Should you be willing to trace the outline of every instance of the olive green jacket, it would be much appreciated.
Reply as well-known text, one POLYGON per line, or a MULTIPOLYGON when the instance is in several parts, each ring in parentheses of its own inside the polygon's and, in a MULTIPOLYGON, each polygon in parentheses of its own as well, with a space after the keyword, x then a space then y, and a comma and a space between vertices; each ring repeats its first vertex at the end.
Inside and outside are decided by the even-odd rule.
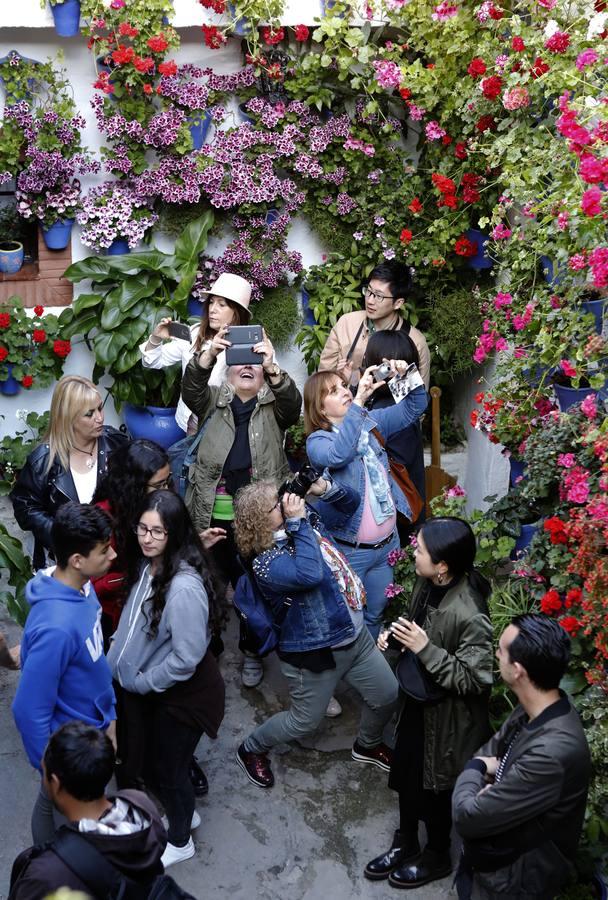
MULTIPOLYGON (((424 707, 424 788, 435 791, 451 789, 465 764, 474 752, 491 734, 488 715, 488 700, 492 683, 493 661, 492 629, 486 602, 474 589, 465 575, 443 598, 437 609, 429 608, 423 626, 429 638, 427 646, 418 653, 418 658, 437 683, 448 692, 446 698, 424 707)), ((415 586, 409 617, 414 619, 423 594, 424 579, 420 578, 415 586)), ((408 727, 406 718, 398 727, 408 727)))
MULTIPOLYGON (((235 428, 231 405, 235 389, 226 381, 220 387, 208 385, 212 369, 203 369, 194 358, 185 369, 182 385, 182 396, 187 406, 194 412, 205 431, 199 445, 196 463, 190 467, 189 482, 185 502, 198 531, 209 527, 217 486, 221 478, 224 464, 235 439, 235 428)), ((249 441, 252 464, 252 480, 269 479, 279 483, 289 475, 289 467, 283 446, 285 429, 299 420, 302 400, 300 392, 289 375, 283 371, 280 383, 271 387, 267 381, 257 394, 257 402, 249 421, 249 441)))

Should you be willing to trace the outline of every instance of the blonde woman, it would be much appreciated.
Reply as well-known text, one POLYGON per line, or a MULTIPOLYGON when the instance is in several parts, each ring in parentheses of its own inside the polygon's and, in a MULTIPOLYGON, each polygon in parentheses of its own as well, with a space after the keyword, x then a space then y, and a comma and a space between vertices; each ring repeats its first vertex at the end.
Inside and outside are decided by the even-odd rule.
POLYGON ((35 541, 34 552, 34 566, 39 569, 45 564, 47 552, 51 549, 51 528, 55 514, 61 505, 69 501, 90 503, 100 478, 106 473, 109 452, 129 441, 126 435, 109 426, 104 426, 103 402, 97 387, 88 379, 78 375, 67 375, 57 383, 52 397, 48 432, 42 444, 30 453, 10 495, 16 520, 22 529, 33 533, 35 541))
MULTIPOLYGON (((171 337, 169 329, 172 319, 162 318, 147 340, 139 348, 142 355, 142 363, 145 368, 162 369, 181 362, 183 373, 194 354, 207 351, 216 333, 232 325, 246 325, 250 319, 249 307, 251 296, 251 285, 240 276, 224 272, 204 294, 208 300, 200 322, 190 328, 190 341, 171 337)), ((175 418, 179 427, 190 434, 196 433, 197 420, 180 396, 175 418)), ((221 351, 209 381, 211 385, 220 386, 226 378, 225 352, 221 351)))

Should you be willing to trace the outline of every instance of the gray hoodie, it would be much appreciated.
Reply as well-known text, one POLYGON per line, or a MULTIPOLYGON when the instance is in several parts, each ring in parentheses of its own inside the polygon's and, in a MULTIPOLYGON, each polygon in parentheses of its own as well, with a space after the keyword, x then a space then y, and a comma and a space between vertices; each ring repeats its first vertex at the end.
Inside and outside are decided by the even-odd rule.
POLYGON ((133 585, 124 608, 107 657, 113 676, 125 690, 135 693, 163 692, 178 682, 188 680, 206 653, 210 638, 208 623, 208 599, 201 576, 191 567, 183 563, 170 583, 166 595, 166 601, 155 638, 149 635, 151 574, 149 564, 144 565, 138 581, 133 585))

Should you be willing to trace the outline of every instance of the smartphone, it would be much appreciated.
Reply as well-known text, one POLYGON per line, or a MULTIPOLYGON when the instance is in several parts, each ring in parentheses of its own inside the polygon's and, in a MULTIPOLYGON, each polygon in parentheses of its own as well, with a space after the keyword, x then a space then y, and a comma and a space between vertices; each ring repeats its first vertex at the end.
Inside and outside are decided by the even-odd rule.
POLYGON ((170 337, 184 340, 191 344, 192 340, 191 329, 189 325, 175 321, 172 321, 167 325, 170 337))
POLYGON ((261 365, 263 358, 263 354, 253 352, 252 347, 256 344, 263 340, 262 326, 258 325, 248 325, 246 326, 230 326, 226 333, 226 339, 231 342, 231 346, 226 349, 226 365, 261 365))

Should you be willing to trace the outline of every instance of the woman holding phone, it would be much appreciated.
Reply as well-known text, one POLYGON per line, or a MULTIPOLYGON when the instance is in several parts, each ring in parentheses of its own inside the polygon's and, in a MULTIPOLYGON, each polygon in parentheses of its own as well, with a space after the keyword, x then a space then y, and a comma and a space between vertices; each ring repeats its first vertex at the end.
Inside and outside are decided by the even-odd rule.
POLYGON ((384 609, 387 602, 385 591, 392 578, 393 569, 388 560, 389 554, 399 548, 396 520, 398 511, 409 518, 411 511, 407 498, 391 477, 386 453, 374 433, 375 429, 385 441, 418 419, 427 406, 427 397, 423 382, 416 367, 411 367, 403 360, 390 360, 389 382, 399 401, 390 407, 368 411, 365 403, 385 382, 373 379, 377 366, 369 367, 361 377, 354 399, 348 386, 337 372, 323 371, 313 374, 304 386, 304 418, 307 437, 306 449, 311 465, 319 471, 327 468, 337 483, 354 489, 359 493, 361 500, 356 510, 340 527, 332 529, 332 537, 364 584, 367 596, 365 621, 373 637, 377 639, 384 609))
MULTIPOLYGON (((224 272, 203 295, 207 297, 206 305, 200 322, 191 326, 188 341, 182 337, 172 337, 171 332, 172 319, 162 318, 146 341, 140 345, 143 367, 161 370, 180 362, 184 372, 193 355, 207 350, 216 334, 227 326, 248 324, 250 316, 251 285, 241 276, 224 272)), ((180 396, 175 419, 180 428, 189 434, 194 434, 198 428, 196 418, 180 396)), ((210 384, 219 386, 226 377, 225 355, 223 351, 219 356, 210 380, 210 384)))

